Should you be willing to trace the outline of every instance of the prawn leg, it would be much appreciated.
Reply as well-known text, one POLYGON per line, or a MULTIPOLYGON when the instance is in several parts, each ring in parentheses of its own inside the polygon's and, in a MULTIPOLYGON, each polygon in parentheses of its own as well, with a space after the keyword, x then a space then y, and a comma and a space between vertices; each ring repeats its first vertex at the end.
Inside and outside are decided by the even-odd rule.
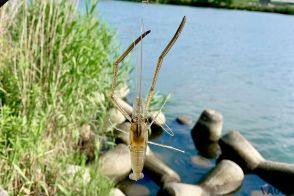
POLYGON ((181 33, 186 21, 186 17, 184 16, 176 32, 168 44, 162 52, 158 59, 157 65, 156 68, 150 89, 148 95, 146 103, 146 110, 148 110, 150 102, 151 101, 155 86, 156 82, 158 77, 159 71, 163 62, 164 57, 165 57, 172 47, 181 33))
POLYGON ((127 112, 123 110, 123 109, 120 105, 117 100, 118 99, 114 94, 115 89, 117 80, 118 70, 119 66, 118 68, 119 63, 123 61, 125 58, 133 49, 143 38, 151 32, 150 30, 145 32, 141 35, 133 42, 132 42, 122 55, 115 61, 113 71, 112 87, 111 92, 111 99, 113 103, 118 109, 125 117, 129 122, 131 122, 131 118, 127 113, 127 112))

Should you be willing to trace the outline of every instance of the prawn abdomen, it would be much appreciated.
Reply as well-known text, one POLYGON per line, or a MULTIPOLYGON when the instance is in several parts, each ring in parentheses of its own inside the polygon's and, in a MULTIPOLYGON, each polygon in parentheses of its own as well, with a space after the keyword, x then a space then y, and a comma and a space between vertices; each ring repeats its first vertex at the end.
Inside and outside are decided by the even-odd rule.
POLYGON ((129 176, 130 179, 135 181, 143 178, 144 176, 142 172, 144 166, 144 162, 146 151, 146 146, 142 146, 138 148, 138 147, 133 146, 133 148, 131 145, 130 150, 130 154, 131 162, 132 172, 129 176))

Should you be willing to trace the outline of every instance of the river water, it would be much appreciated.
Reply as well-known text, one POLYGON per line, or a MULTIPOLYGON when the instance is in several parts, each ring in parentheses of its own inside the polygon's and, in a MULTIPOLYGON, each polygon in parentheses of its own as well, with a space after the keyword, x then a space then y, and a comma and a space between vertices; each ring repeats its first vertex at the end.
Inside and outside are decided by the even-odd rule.
MULTIPOLYGON (((141 21, 143 19, 145 29, 151 29, 151 34, 144 39, 143 46, 143 92, 148 91, 158 57, 165 46, 176 30, 183 16, 187 16, 187 22, 181 35, 165 59, 156 86, 156 90, 163 94, 172 94, 171 101, 165 108, 165 113, 169 124, 175 133, 174 137, 164 134, 154 141, 182 148, 187 152, 183 154, 156 147, 151 147, 158 155, 180 174, 183 182, 190 183, 196 183, 215 163, 211 160, 212 166, 206 167, 196 165, 191 162, 191 157, 197 154, 189 132, 194 125, 184 126, 176 123, 175 118, 179 115, 189 115, 195 123, 202 111, 206 108, 212 108, 222 112, 224 119, 224 126, 223 133, 233 130, 239 130, 258 150, 267 159, 289 163, 294 163, 294 16, 290 16, 277 14, 181 6, 133 3, 120 1, 101 1, 98 5, 101 17, 106 21, 116 33, 121 45, 121 50, 126 48, 140 33, 141 21)), ((254 191, 261 191, 260 187, 267 183, 254 175, 246 175, 242 188, 235 195, 250 195, 254 191)), ((140 183, 149 187, 153 196, 159 188, 147 177, 140 183)), ((139 61, 139 49, 137 49, 135 55, 131 55, 129 60, 134 63, 139 61)), ((134 73, 131 80, 136 81, 134 73)))

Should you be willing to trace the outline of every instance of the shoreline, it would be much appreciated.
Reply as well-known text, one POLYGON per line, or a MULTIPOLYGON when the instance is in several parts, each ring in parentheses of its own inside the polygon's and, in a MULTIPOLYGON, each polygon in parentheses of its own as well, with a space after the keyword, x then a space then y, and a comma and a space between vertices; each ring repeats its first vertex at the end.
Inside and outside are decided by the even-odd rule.
MULTIPOLYGON (((157 1, 151 3, 158 4, 162 4, 179 5, 195 7, 210 8, 222 9, 235 10, 242 10, 260 12, 270 13, 274 13, 288 15, 294 15, 294 3, 293 5, 288 3, 271 3, 267 5, 263 5, 258 3, 233 3, 229 5, 224 4, 206 3, 182 1, 172 1, 174 0, 162 2, 161 0, 157 0, 157 1)), ((122 0, 120 1, 140 2, 142 1, 134 0, 122 0)))

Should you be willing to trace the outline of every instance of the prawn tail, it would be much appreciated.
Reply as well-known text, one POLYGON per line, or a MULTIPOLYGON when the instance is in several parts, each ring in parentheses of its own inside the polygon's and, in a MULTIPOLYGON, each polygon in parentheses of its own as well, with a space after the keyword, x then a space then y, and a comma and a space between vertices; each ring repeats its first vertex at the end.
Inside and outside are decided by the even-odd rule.
POLYGON ((144 174, 142 173, 139 174, 139 176, 133 173, 132 172, 129 176, 130 179, 136 181, 144 178, 144 174))

